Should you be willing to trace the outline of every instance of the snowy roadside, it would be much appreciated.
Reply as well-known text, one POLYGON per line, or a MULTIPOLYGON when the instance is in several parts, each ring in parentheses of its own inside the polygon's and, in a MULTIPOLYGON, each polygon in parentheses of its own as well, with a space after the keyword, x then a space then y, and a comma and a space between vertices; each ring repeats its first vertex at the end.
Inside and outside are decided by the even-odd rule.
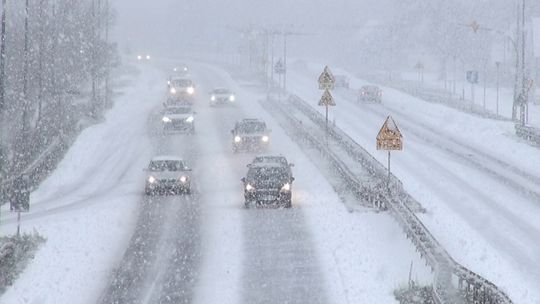
MULTIPOLYGON (((534 287, 538 282, 538 270, 534 252, 538 249, 539 224, 536 219, 539 213, 539 207, 535 200, 501 183, 498 178, 466 163, 447 152, 456 149, 456 145, 435 147, 410 130, 405 135, 405 150, 394 157, 393 171, 403 182, 406 189, 424 205, 429 213, 420 217, 439 240, 459 262, 489 279, 507 292, 516 303, 538 303, 538 293, 534 287)), ((537 155, 537 150, 517 140, 513 134, 513 123, 497 122, 465 114, 443 106, 430 104, 397 91, 383 88, 383 104, 356 106, 350 93, 337 89, 333 92, 338 106, 331 110, 331 116, 335 117, 336 123, 384 164, 386 157, 375 149, 374 138, 384 118, 381 111, 398 117, 397 123, 405 127, 405 121, 424 126, 416 131, 434 130, 469 145, 534 176, 539 176, 540 167, 531 162, 537 155)), ((289 88, 315 106, 320 94, 316 86, 316 78, 322 67, 316 64, 298 63, 292 65, 289 88)), ((333 73, 348 75, 351 79, 351 88, 357 89, 366 82, 336 68, 333 73)))
MULTIPOLYGON (((56 169, 31 196, 31 212, 23 216, 22 231, 37 231, 48 239, 21 275, 0 299, 1 303, 94 303, 107 282, 109 273, 126 246, 135 224, 143 176, 142 170, 150 155, 146 121, 149 113, 158 103, 163 87, 159 80, 164 77, 151 67, 140 66, 141 74, 129 75, 131 86, 125 87, 122 95, 118 96, 114 106, 106 115, 103 123, 89 127, 82 132, 56 169)), ((9 215, 3 219, 2 230, 15 231, 14 215, 9 215)))

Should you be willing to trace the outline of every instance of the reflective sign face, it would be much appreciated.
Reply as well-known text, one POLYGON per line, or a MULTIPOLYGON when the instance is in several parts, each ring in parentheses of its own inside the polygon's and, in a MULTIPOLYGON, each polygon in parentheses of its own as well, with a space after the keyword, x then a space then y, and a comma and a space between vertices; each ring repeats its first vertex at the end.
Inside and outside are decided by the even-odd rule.
POLYGON ((399 129, 393 120, 389 115, 381 128, 376 138, 377 142, 377 150, 403 150, 402 135, 399 129))

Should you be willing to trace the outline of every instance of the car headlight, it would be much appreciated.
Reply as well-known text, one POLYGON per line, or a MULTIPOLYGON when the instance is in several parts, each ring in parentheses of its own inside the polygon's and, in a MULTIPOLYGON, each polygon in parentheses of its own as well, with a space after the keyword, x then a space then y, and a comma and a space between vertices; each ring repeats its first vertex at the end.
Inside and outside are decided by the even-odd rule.
POLYGON ((176 88, 171 88, 170 91, 171 94, 176 94, 177 92, 176 88))
POLYGON ((165 116, 162 118, 162 121, 166 123, 171 122, 171 119, 169 117, 165 116))
POLYGON ((138 60, 142 60, 142 56, 140 55, 138 55, 137 58, 138 60))
POLYGON ((177 72, 177 68, 173 68, 173 71, 176 72, 177 72))
POLYGON ((248 183, 245 188, 247 191, 251 191, 255 189, 253 186, 248 183))
POLYGON ((146 55, 146 59, 149 60, 151 59, 151 56, 150 55, 146 55))
POLYGON ((183 72, 185 72, 189 71, 188 70, 187 66, 186 68, 185 66, 183 70, 185 71, 183 72))
POLYGON ((215 101, 216 100, 216 96, 212 95, 211 97, 211 101, 215 101))
POLYGON ((264 136, 260 139, 264 142, 268 142, 269 141, 269 137, 265 135, 266 136, 264 136))
POLYGON ((195 90, 194 92, 194 87, 188 87, 187 89, 187 93, 190 94, 194 94, 195 90))
POLYGON ((232 102, 235 101, 235 96, 234 95, 230 95, 229 100, 230 101, 232 102))
POLYGON ((239 136, 235 136, 234 139, 235 142, 238 143, 243 139, 239 136))
POLYGON ((185 183, 187 181, 187 177, 185 176, 181 176, 179 180, 181 181, 179 182, 185 183))
POLYGON ((286 192, 290 191, 291 187, 292 186, 288 183, 286 183, 281 189, 281 191, 286 192))
POLYGON ((170 85, 171 83, 171 81, 169 79, 167 82, 167 85, 170 85))
POLYGON ((152 176, 151 175, 148 179, 148 182, 152 184, 157 180, 152 176))
POLYGON ((191 123, 194 121, 194 117, 192 116, 188 116, 190 117, 186 118, 186 122, 191 123))

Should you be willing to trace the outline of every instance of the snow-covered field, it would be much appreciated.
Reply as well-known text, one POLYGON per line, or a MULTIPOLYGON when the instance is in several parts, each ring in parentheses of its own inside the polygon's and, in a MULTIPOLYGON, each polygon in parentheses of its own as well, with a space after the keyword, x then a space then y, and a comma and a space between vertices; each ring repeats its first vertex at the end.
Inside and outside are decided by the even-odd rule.
MULTIPOLYGON (((522 142, 514 134, 512 123, 494 121, 480 118, 438 105, 431 104, 391 89, 383 88, 383 105, 356 104, 356 97, 353 92, 339 89, 333 90, 337 106, 330 109, 330 118, 382 162, 386 163, 386 154, 375 149, 375 137, 387 114, 392 115, 404 134, 404 151, 393 153, 392 171, 403 181, 405 188, 427 208, 428 214, 420 216, 428 227, 458 261, 494 282, 508 292, 515 303, 540 303, 540 295, 537 287, 540 283, 540 269, 538 265, 538 241, 540 237, 540 200, 538 195, 540 166, 534 159, 538 157, 538 150, 522 142)), ((299 61, 291 64, 288 86, 289 90, 316 106, 321 94, 317 89, 316 80, 324 65, 299 61)), ((335 69, 334 74, 344 74, 351 77, 351 88, 356 91, 365 83, 344 70, 335 69)))

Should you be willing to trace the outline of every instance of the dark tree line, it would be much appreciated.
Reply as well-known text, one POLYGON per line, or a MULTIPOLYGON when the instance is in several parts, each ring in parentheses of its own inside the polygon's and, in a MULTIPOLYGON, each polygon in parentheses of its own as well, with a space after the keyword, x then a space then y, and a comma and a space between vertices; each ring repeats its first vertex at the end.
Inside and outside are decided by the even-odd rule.
POLYGON ((64 141, 74 135, 79 128, 81 121, 98 120, 109 103, 110 94, 109 75, 111 68, 117 61, 116 46, 108 41, 109 30, 113 20, 113 15, 109 5, 109 0, 2 0, 2 30, 5 34, 0 51, 4 55, 0 60, 0 162, 2 177, 8 177, 17 174, 29 166, 53 142, 60 140, 64 141))

